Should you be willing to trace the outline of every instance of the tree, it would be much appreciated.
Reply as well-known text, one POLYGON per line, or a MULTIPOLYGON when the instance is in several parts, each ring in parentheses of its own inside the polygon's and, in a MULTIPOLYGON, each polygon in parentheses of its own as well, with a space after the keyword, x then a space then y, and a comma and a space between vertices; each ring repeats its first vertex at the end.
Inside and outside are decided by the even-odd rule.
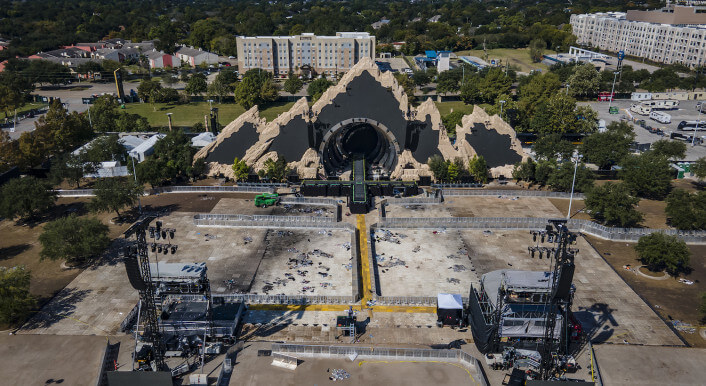
POLYGON ((460 170, 459 165, 453 162, 447 162, 447 171, 446 175, 449 182, 457 182, 459 179, 460 174, 460 170))
POLYGON ((47 223, 39 237, 42 248, 40 255, 41 259, 64 260, 70 264, 79 265, 100 254, 107 248, 110 243, 107 226, 95 218, 81 218, 73 214, 47 223))
POLYGON ((211 96, 218 97, 218 103, 222 103, 222 98, 225 97, 234 92, 235 85, 237 82, 237 74, 234 80, 232 75, 236 74, 232 71, 224 71, 226 70, 220 72, 215 78, 213 82, 208 85, 208 95, 211 96))
POLYGON ((453 70, 449 70, 440 73, 437 77, 437 85, 436 89, 438 93, 446 94, 450 92, 455 92, 460 90, 460 84, 461 78, 453 70))
POLYGON ((699 307, 699 312, 701 317, 701 321, 702 323, 706 323, 706 292, 702 292, 700 296, 700 300, 701 300, 699 307))
POLYGON ((94 188, 94 196, 90 204, 91 210, 97 212, 103 212, 114 211, 119 219, 121 218, 120 210, 134 205, 143 192, 143 187, 134 183, 133 181, 119 178, 104 178, 96 181, 94 188))
POLYGON ((523 181, 532 182, 535 180, 535 172, 536 164, 530 157, 524 162, 519 162, 515 164, 513 169, 512 176, 519 181, 523 181))
POLYGON ((572 183, 574 184, 574 191, 579 192, 588 192, 593 186, 594 177, 592 172, 582 163, 577 166, 575 176, 575 184, 574 181, 574 162, 562 162, 550 175, 546 183, 551 186, 552 190, 567 192, 571 191, 572 183))
POLYGON ((488 166, 483 156, 474 155, 469 161, 468 170, 470 174, 477 182, 485 184, 488 182, 488 178, 489 172, 488 166))
POLYGON ((623 158, 629 154, 629 149, 635 137, 635 135, 630 125, 625 122, 611 122, 607 127, 607 131, 594 133, 584 138, 583 143, 580 148, 581 155, 582 153, 587 161, 597 165, 602 170, 606 170, 615 164, 620 163, 623 158))
POLYGON ((196 73, 191 75, 185 87, 185 92, 189 95, 199 95, 207 91, 208 85, 207 87, 206 76, 202 73, 196 73))
POLYGON ((261 177, 266 177, 269 181, 279 182, 283 181, 287 175, 290 171, 288 167, 287 168, 287 163, 284 157, 278 154, 276 161, 271 158, 266 160, 264 164, 264 168, 259 173, 261 177))
POLYGON ((69 113, 56 99, 51 105, 47 113, 39 118, 35 125, 36 129, 32 132, 26 132, 21 134, 18 145, 23 166, 33 166, 47 159, 52 155, 61 154, 70 151, 83 144, 93 136, 87 117, 76 112, 69 113))
POLYGON ((685 143, 681 141, 662 139, 653 143, 650 148, 651 151, 656 154, 661 155, 671 160, 676 160, 685 158, 687 147, 685 143))
POLYGON ((460 111, 456 111, 448 114, 442 117, 442 122, 447 132, 450 137, 456 137, 456 126, 462 126, 462 119, 465 114, 460 111))
POLYGON ((656 199, 662 199, 668 194, 671 188, 671 181, 673 174, 668 160, 664 157, 648 151, 639 155, 629 155, 625 157, 620 164, 622 168, 619 173, 619 177, 623 180, 633 193, 641 197, 656 199))
POLYGON ((250 168, 245 161, 241 160, 237 157, 235 157, 232 167, 234 173, 234 177, 235 181, 246 181, 250 173, 250 168))
POLYGON ((7 324, 13 324, 20 323, 26 319, 32 308, 36 306, 36 300, 30 293, 30 271, 23 266, 16 266, 11 268, 5 267, 0 267, 0 323, 7 324))
POLYGON ((65 179, 76 183, 76 188, 80 187, 80 183, 86 174, 90 174, 95 173, 98 169, 100 161, 89 161, 84 150, 78 154, 68 153, 57 156, 52 162, 50 173, 51 178, 53 183, 59 184, 65 179))
POLYGON ((421 87, 425 86, 431 82, 431 76, 425 71, 417 70, 419 71, 414 71, 412 76, 412 80, 416 86, 421 87))
POLYGON ((410 102, 414 101, 415 92, 416 90, 414 84, 410 78, 406 74, 402 73, 395 73, 394 76, 398 83, 402 87, 410 102))
POLYGON ((311 82, 308 87, 307 90, 308 95, 311 96, 314 101, 318 100, 329 87, 334 84, 326 78, 318 78, 311 82))
POLYGON ((544 50, 546 49, 546 42, 540 38, 536 38, 531 41, 529 45, 529 54, 531 59, 533 63, 537 63, 541 62, 544 54, 544 50))
POLYGON ((142 100, 152 104, 156 103, 157 100, 162 87, 159 81, 150 79, 143 79, 137 87, 137 91, 138 97, 142 100))
POLYGON ((658 271, 665 270, 671 275, 675 276, 680 272, 689 270, 690 252, 685 242, 677 237, 658 232, 655 232, 640 238, 635 248, 641 262, 647 266, 652 271, 658 271))
POLYGON ((284 85, 284 90, 289 93, 293 95, 297 93, 302 89, 303 85, 303 83, 301 79, 297 76, 290 73, 288 78, 285 82, 284 85))
POLYGON ((84 159, 89 162, 119 161, 124 162, 127 158, 127 152, 124 146, 120 142, 117 134, 110 134, 101 136, 92 141, 86 150, 84 159))
POLYGON ((247 109, 251 108, 252 106, 276 100, 277 96, 277 89, 272 80, 272 74, 266 71, 260 71, 257 69, 251 69, 244 74, 241 82, 237 84, 234 91, 235 101, 242 106, 247 109))
POLYGON ((641 201, 630 194, 630 189, 623 183, 615 183, 609 182, 601 186, 595 186, 586 192, 585 204, 592 218, 604 222, 608 225, 623 227, 633 227, 639 224, 643 220, 643 215, 634 208, 641 201))
POLYGON ((666 198, 667 205, 665 209, 665 213, 669 219, 671 225, 681 230, 701 230, 706 229, 706 191, 691 194, 683 189, 674 189, 666 198))
MULTIPOLYGON (((96 99, 90 109, 90 116, 93 129, 98 132, 129 131, 145 131, 149 130, 149 124, 145 118, 137 114, 131 114, 121 110, 117 98, 111 95, 103 95, 96 99)), ((157 82, 149 81, 159 86, 155 91, 148 91, 152 94, 144 99, 151 103, 159 102, 163 101, 162 96, 166 90, 176 91, 172 89, 162 89, 157 82)), ((142 93, 146 92, 147 88, 151 87, 150 83, 144 84, 144 80, 138 88, 142 87, 142 93)))
POLYGON ((18 218, 30 218, 53 207, 56 200, 56 194, 48 183, 41 181, 34 177, 26 177, 22 178, 16 178, 9 181, 0 188, 0 216, 10 219, 18 218))
POLYGON ((480 99, 486 103, 493 103, 497 100, 499 96, 505 94, 509 95, 512 84, 512 78, 506 74, 501 68, 493 67, 482 72, 482 80, 480 83, 480 99))
POLYGON ((0 111, 5 112, 5 116, 11 115, 14 110, 23 106, 26 102, 30 94, 34 89, 32 82, 21 74, 14 72, 4 71, 0 73, 0 111))
POLYGON ((427 164, 434 177, 437 182, 445 182, 448 178, 448 165, 446 161, 439 155, 434 155, 427 160, 427 164))
POLYGON ((163 51, 169 54, 174 54, 176 48, 176 44, 184 35, 181 29, 177 24, 171 21, 171 16, 164 15, 160 16, 158 24, 152 27, 149 32, 149 39, 156 39, 155 44, 155 48, 158 50, 163 51))
POLYGON ((585 97, 597 94, 600 83, 600 76, 591 62, 578 66, 572 75, 568 79, 570 93, 574 96, 585 97))
POLYGON ((701 157, 691 165, 691 170, 694 175, 699 179, 704 180, 702 179, 706 179, 706 157, 701 157))
POLYGON ((556 133, 540 136, 535 142, 532 147, 538 159, 557 160, 559 159, 564 160, 568 160, 574 152, 574 146, 570 141, 563 139, 561 134, 556 133))

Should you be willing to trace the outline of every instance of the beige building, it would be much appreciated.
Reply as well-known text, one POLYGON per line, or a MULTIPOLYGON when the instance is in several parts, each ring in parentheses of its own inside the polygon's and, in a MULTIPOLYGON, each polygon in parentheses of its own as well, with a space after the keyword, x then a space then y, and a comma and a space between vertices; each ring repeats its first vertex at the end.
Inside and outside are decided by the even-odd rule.
POLYGON ((624 51, 626 55, 644 58, 665 64, 680 63, 691 67, 706 65, 706 12, 706 7, 692 7, 669 5, 663 9, 652 11, 630 11, 626 13, 618 12, 572 15, 570 21, 577 43, 613 52, 624 51))
POLYGON ((242 73, 250 69, 258 68, 271 72, 276 76, 286 77, 289 72, 296 74, 333 75, 346 72, 364 57, 375 58, 375 37, 365 32, 339 32, 334 36, 317 36, 311 33, 294 36, 268 36, 246 37, 240 36, 236 38, 239 71, 242 73))

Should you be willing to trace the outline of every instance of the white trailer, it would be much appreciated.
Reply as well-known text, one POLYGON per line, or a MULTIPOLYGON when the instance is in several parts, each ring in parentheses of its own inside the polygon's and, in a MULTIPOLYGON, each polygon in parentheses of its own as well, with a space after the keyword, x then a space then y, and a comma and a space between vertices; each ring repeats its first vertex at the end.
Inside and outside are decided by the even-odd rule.
POLYGON ((653 111, 649 113, 649 118, 661 123, 666 124, 667 124, 671 123, 671 115, 664 112, 658 111, 653 111))
POLYGON ((649 101, 645 101, 641 102, 642 105, 650 107, 653 110, 670 110, 677 109, 679 105, 679 100, 651 100, 649 101))
POLYGON ((642 104, 635 104, 631 105, 630 110, 634 113, 645 116, 649 115, 652 110, 652 108, 648 106, 646 106, 641 103, 642 104))
POLYGON ((634 92, 632 93, 631 94, 631 100, 634 101, 640 101, 651 100, 652 98, 652 93, 646 93, 634 92))

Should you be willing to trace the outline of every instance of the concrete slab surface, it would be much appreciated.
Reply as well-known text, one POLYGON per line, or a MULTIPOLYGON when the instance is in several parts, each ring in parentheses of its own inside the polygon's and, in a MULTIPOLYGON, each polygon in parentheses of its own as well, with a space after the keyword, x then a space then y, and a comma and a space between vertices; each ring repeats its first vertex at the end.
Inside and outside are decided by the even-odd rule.
POLYGON ((665 347, 603 344, 594 346, 595 355, 604 385, 638 385, 642 386, 651 385, 703 385, 706 378, 706 349, 671 347, 665 347))

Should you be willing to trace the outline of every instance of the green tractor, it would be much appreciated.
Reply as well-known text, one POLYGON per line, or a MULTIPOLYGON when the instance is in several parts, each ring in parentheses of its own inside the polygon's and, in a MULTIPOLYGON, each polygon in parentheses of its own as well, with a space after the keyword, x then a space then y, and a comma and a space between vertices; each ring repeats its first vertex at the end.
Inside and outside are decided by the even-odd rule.
POLYGON ((279 202, 280 198, 277 193, 266 193, 255 196, 255 206, 265 208, 269 206, 275 205, 279 202))

